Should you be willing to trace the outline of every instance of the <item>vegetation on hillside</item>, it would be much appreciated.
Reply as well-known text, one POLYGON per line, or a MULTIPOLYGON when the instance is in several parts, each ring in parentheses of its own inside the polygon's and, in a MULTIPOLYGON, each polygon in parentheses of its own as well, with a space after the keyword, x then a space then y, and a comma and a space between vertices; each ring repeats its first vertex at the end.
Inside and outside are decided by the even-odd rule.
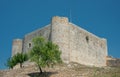
POLYGON ((23 53, 18 53, 13 56, 14 57, 9 58, 6 65, 10 68, 12 68, 19 63, 20 63, 20 68, 22 68, 22 64, 23 62, 28 60, 27 54, 23 53))
POLYGON ((109 66, 105 67, 100 67, 102 68, 95 67, 91 67, 83 65, 76 63, 71 63, 67 64, 61 63, 63 64, 58 64, 56 65, 52 68, 45 67, 45 68, 43 69, 47 71, 41 74, 39 74, 39 70, 34 68, 36 68, 36 66, 35 65, 25 66, 25 67, 21 69, 17 68, 19 69, 8 70, 0 71, 0 77, 120 77, 120 67, 107 67, 109 66))

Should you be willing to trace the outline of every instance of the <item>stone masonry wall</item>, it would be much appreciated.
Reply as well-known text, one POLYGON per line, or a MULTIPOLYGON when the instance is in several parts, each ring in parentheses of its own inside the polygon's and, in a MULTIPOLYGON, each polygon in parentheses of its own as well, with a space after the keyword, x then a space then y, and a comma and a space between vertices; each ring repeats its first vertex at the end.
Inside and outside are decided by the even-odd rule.
POLYGON ((45 26, 45 27, 32 32, 26 35, 25 36, 23 40, 23 52, 28 52, 32 47, 33 46, 32 41, 33 38, 39 36, 43 36, 46 40, 50 40, 51 38, 51 33, 50 28, 51 30, 51 25, 49 25, 45 26))
POLYGON ((59 17, 55 16, 57 17, 53 17, 52 22, 52 41, 57 44, 59 45, 60 49, 62 52, 62 56, 61 56, 64 62, 76 62, 87 65, 102 67, 100 66, 106 66, 107 47, 106 39, 100 38, 89 32, 75 25, 76 24, 69 23, 68 19, 64 17, 59 17))
POLYGON ((22 39, 15 39, 13 40, 12 49, 12 56, 16 54, 17 53, 21 53, 22 51, 22 39))
POLYGON ((106 62, 107 50, 106 40, 104 39, 102 39, 94 35, 79 27, 71 23, 69 23, 68 19, 64 17, 53 17, 52 22, 52 41, 55 43, 59 45, 60 49, 62 52, 62 58, 64 62, 68 61, 69 62, 71 61, 76 62, 87 65, 101 66, 106 66, 106 62))
POLYGON ((70 54, 69 49, 69 30, 68 23, 69 25, 68 20, 68 19, 64 17, 56 17, 58 16, 52 18, 52 41, 57 44, 62 52, 62 53, 61 57, 64 62, 68 63, 69 61, 69 55, 70 57, 69 52, 70 54))
POLYGON ((71 23, 70 24, 70 36, 69 34, 70 38, 70 61, 77 62, 81 63, 82 64, 94 66, 98 66, 98 67, 102 66, 106 66, 106 61, 107 51, 107 47, 106 40, 98 37, 94 35, 79 27, 71 23))

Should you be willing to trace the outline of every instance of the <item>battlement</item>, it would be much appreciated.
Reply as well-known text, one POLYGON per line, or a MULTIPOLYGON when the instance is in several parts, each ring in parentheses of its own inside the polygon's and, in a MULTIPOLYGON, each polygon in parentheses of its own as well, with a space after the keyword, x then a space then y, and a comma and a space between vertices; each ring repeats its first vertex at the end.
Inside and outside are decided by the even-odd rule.
POLYGON ((67 24, 68 24, 69 21, 67 17, 63 17, 55 16, 52 18, 52 24, 56 23, 67 24))

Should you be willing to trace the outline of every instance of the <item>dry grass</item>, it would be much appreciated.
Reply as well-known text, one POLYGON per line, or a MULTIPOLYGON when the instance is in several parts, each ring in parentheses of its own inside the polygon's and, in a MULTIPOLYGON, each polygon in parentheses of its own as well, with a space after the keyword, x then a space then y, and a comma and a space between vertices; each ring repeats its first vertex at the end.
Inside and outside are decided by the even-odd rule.
POLYGON ((105 68, 90 67, 86 66, 75 63, 72 63, 68 64, 61 64, 54 66, 56 67, 51 68, 47 68, 47 67, 43 69, 44 71, 44 73, 43 74, 39 74, 39 72, 37 68, 38 67, 32 66, 25 67, 21 69, 17 69, 4 71, 0 71, 0 77, 120 77, 120 67, 103 67, 105 68))

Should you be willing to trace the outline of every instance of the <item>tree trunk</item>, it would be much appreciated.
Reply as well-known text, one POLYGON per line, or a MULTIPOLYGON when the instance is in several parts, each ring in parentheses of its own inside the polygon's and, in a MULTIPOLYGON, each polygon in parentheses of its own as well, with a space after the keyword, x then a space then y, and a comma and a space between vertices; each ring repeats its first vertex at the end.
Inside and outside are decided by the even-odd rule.
POLYGON ((22 68, 22 63, 20 63, 20 68, 22 68))
POLYGON ((41 68, 42 67, 38 66, 39 68, 40 74, 42 74, 43 73, 41 68))

